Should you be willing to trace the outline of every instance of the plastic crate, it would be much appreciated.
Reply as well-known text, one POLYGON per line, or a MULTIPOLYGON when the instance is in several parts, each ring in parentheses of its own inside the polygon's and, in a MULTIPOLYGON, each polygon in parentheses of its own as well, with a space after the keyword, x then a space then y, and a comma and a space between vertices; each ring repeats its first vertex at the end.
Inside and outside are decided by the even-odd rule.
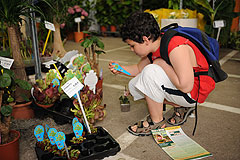
MULTIPOLYGON (((103 159, 103 158, 115 155, 121 150, 120 146, 117 142, 105 129, 101 127, 97 127, 97 133, 92 134, 88 134, 84 137, 87 139, 82 142, 84 143, 78 144, 74 144, 70 141, 74 135, 73 133, 71 134, 66 135, 66 143, 68 147, 70 144, 73 149, 79 149, 81 153, 78 159, 79 160, 85 160, 89 159, 90 160, 103 159)), ((48 152, 43 151, 38 147, 36 145, 35 149, 37 156, 38 160, 67 160, 67 157, 60 157, 48 152)))

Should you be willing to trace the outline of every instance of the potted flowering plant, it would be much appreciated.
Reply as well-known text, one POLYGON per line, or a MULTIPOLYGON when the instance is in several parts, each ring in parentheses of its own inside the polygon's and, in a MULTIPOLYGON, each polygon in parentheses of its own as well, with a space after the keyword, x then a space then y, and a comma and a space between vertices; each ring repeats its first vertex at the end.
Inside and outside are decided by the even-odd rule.
POLYGON ((74 32, 74 36, 75 42, 80 42, 84 37, 84 33, 80 31, 84 30, 81 28, 81 24, 84 24, 85 21, 85 23, 90 19, 86 18, 88 17, 88 11, 87 13, 84 9, 77 5, 76 5, 72 7, 69 7, 68 10, 68 16, 70 17, 69 19, 70 23, 75 22, 77 23, 77 32, 74 32))
POLYGON ((122 95, 119 97, 121 110, 122 112, 126 112, 130 111, 130 102, 128 97, 130 93, 129 92, 126 88, 126 85, 125 88, 123 97, 122 95))

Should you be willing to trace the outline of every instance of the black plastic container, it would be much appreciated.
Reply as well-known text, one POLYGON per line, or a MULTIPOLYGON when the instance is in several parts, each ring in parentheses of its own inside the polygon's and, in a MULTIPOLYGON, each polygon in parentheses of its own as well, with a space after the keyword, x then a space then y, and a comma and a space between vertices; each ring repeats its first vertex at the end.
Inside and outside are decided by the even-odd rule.
MULTIPOLYGON (((121 150, 120 146, 106 130, 101 127, 97 127, 97 133, 92 134, 88 134, 84 137, 87 139, 82 142, 84 143, 78 144, 74 144, 70 141, 74 135, 73 133, 71 134, 66 135, 66 142, 67 146, 71 145, 73 149, 79 149, 81 153, 78 159, 79 160, 90 160, 103 159, 103 158, 115 155, 121 150)), ((60 157, 56 156, 51 153, 42 151, 39 147, 35 147, 36 155, 37 153, 38 160, 67 160, 67 158, 65 157, 60 157)))

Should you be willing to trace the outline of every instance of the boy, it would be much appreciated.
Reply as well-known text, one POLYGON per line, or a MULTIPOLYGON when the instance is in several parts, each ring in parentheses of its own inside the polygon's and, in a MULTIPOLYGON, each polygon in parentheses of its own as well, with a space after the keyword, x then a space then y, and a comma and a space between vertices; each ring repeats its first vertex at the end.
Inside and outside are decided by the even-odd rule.
MULTIPOLYGON (((201 76, 200 85, 198 77, 194 77, 194 71, 208 71, 208 64, 205 58, 195 45, 185 38, 178 36, 174 36, 169 43, 168 49, 168 53, 171 64, 170 66, 160 57, 160 48, 161 36, 165 33, 160 33, 160 29, 155 19, 151 14, 142 12, 136 12, 127 18, 120 31, 123 41, 127 43, 135 54, 141 57, 139 64, 128 66, 120 66, 130 73, 134 77, 129 83, 129 90, 135 101, 144 98, 145 98, 150 115, 144 121, 140 121, 127 128, 130 133, 137 136, 142 135, 140 136, 150 135, 152 129, 161 128, 165 128, 165 119, 163 116, 163 104, 169 104, 174 106, 174 115, 166 121, 172 125, 180 125, 184 123, 189 115, 194 109, 196 101, 199 103, 203 103, 207 96, 215 87, 215 82, 210 76, 201 76)), ((109 64, 110 71, 115 74, 124 74, 114 69, 113 63, 119 63, 111 61, 109 64)))

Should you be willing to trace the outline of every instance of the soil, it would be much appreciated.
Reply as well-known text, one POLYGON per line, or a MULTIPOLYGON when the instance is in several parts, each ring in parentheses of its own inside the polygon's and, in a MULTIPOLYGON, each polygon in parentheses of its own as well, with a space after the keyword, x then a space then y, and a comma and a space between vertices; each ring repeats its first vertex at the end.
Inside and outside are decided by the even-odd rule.
POLYGON ((34 148, 37 141, 34 135, 34 130, 37 125, 40 125, 45 126, 45 124, 47 124, 51 127, 53 127, 60 131, 64 132, 66 134, 72 133, 72 127, 70 123, 69 123, 62 125, 57 125, 53 119, 49 117, 45 117, 44 119, 32 118, 34 119, 26 120, 12 120, 11 129, 17 130, 20 131, 21 136, 20 137, 20 160, 37 160, 36 154, 34 148))

